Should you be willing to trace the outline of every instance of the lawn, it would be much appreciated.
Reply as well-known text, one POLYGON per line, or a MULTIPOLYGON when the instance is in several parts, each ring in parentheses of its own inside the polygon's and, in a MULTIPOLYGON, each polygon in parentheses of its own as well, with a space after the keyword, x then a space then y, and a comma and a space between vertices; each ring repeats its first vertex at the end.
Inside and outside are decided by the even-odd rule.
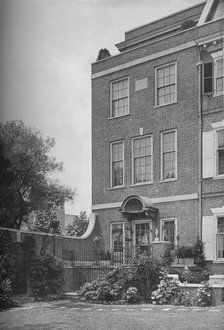
POLYGON ((207 308, 163 306, 143 305, 94 305, 62 301, 58 303, 42 304, 30 304, 22 308, 13 309, 0 313, 0 329, 8 330, 15 329, 21 329, 25 330, 34 329, 84 329, 105 330, 116 329, 123 330, 150 329, 183 330, 187 329, 198 330, 203 329, 224 330, 224 306, 219 306, 207 308))

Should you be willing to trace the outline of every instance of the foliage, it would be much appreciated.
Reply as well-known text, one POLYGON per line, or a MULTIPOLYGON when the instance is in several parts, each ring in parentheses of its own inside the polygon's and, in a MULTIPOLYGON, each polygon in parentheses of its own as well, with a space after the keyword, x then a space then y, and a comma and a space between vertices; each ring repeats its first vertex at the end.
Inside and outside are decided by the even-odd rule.
POLYGON ((164 263, 157 260, 153 260, 151 256, 146 254, 145 252, 141 253, 136 253, 135 257, 132 260, 130 264, 129 277, 130 282, 135 286, 138 288, 140 294, 145 300, 149 300, 151 295, 151 292, 156 288, 159 281, 161 268, 163 267, 164 263))
POLYGON ((15 274, 16 264, 20 259, 18 253, 16 253, 16 250, 11 238, 10 234, 6 231, 7 232, 0 232, 0 288, 0 308, 5 308, 14 305, 14 303, 12 299, 12 281, 14 277, 15 274))
POLYGON ((68 224, 68 225, 65 230, 66 230, 66 235, 71 236, 79 237, 83 235, 86 231, 89 223, 89 220, 85 211, 81 211, 79 216, 75 214, 72 224, 68 224))
POLYGON ((104 48, 100 49, 100 50, 98 54, 97 61, 99 61, 106 58, 111 57, 111 55, 109 51, 105 48, 104 48))
POLYGON ((172 280, 167 277, 167 273, 165 269, 161 271, 161 279, 157 289, 153 291, 151 296, 153 304, 166 304, 181 305, 190 306, 195 304, 202 307, 211 305, 212 301, 211 288, 209 287, 209 283, 205 281, 201 283, 201 286, 197 289, 197 293, 196 297, 191 297, 189 293, 184 290, 181 286, 179 280, 172 280))
POLYGON ((194 263, 198 266, 202 268, 203 267, 205 267, 205 262, 204 247, 203 243, 198 237, 197 240, 194 246, 194 263))
POLYGON ((205 281, 201 283, 201 285, 197 291, 197 297, 196 301, 197 305, 202 307, 209 306, 212 304, 212 298, 211 289, 208 282, 205 281))
POLYGON ((34 211, 30 214, 28 224, 28 229, 32 231, 36 231, 50 233, 62 234, 62 229, 60 223, 56 229, 55 230, 52 226, 52 220, 56 219, 55 218, 55 212, 51 209, 46 209, 48 210, 38 211, 34 211))
POLYGON ((208 281, 209 279, 209 275, 213 274, 207 270, 203 268, 195 267, 195 268, 180 270, 177 272, 179 276, 180 281, 183 282, 194 283, 199 284, 204 281, 208 281))
POLYGON ((63 267, 63 263, 57 258, 46 253, 41 254, 33 256, 30 261, 29 268, 29 274, 32 290, 34 297, 44 297, 53 294, 60 295, 62 291, 62 287, 64 283, 63 267))
POLYGON ((141 298, 138 292, 138 289, 135 287, 129 287, 125 294, 123 294, 122 299, 126 302, 130 304, 132 304, 139 303, 141 300, 141 298))
POLYGON ((184 30, 194 27, 196 24, 196 22, 195 21, 190 19, 191 20, 186 20, 181 23, 181 29, 184 30))
POLYGON ((115 303, 119 302, 124 303, 136 303, 142 300, 149 300, 151 293, 159 282, 160 270, 163 264, 154 260, 151 257, 144 253, 138 253, 131 262, 130 267, 117 267, 106 275, 104 279, 91 282, 84 285, 81 290, 81 294, 85 302, 86 301, 105 303, 103 302, 115 303))
POLYGON ((159 305, 166 304, 170 304, 174 303, 174 302, 177 297, 180 290, 177 279, 172 280, 167 277, 167 273, 165 269, 162 269, 160 273, 161 274, 160 278, 160 282, 158 285, 157 289, 153 291, 151 295, 152 303, 155 304, 161 304, 159 305))
POLYGON ((50 181, 48 176, 56 171, 63 171, 62 163, 56 162, 55 158, 48 155, 55 144, 54 139, 50 138, 44 139, 40 131, 25 126, 22 121, 12 121, 4 124, 0 123, 0 180, 0 210, 1 212, 0 225, 9 228, 20 228, 22 221, 25 221, 27 215, 33 210, 40 210, 53 209, 57 207, 63 206, 64 202, 73 199, 74 192, 69 188, 59 185, 57 181, 50 181))

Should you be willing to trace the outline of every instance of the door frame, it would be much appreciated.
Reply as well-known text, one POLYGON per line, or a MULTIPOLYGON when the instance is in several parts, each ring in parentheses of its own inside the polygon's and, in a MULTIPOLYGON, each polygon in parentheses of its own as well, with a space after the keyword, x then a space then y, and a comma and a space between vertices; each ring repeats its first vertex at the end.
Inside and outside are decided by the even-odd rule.
POLYGON ((145 220, 147 219, 142 220, 144 219, 140 219, 138 220, 134 220, 132 223, 133 236, 133 240, 134 252, 136 248, 136 224, 150 223, 149 224, 149 244, 153 243, 152 242, 152 219, 149 219, 145 220))

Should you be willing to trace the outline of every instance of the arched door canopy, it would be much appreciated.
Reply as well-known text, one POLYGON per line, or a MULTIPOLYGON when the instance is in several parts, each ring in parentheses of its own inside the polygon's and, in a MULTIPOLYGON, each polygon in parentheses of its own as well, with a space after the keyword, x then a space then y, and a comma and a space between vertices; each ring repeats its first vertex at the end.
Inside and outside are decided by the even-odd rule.
POLYGON ((152 202, 148 197, 136 195, 130 195, 132 196, 128 196, 123 202, 121 206, 120 211, 123 213, 134 214, 145 213, 149 212, 156 213, 158 212, 158 209, 154 207, 153 203, 152 202))

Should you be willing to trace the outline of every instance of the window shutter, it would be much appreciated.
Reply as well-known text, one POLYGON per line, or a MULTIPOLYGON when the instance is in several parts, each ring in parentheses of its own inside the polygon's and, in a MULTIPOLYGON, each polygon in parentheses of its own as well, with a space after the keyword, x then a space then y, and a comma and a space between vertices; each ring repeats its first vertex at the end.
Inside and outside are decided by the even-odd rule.
POLYGON ((207 62, 209 63, 204 63, 204 75, 203 92, 204 94, 213 93, 213 63, 211 62, 207 62))
POLYGON ((213 260, 214 258, 214 221, 213 216, 204 216, 202 222, 202 240, 204 244, 204 249, 205 259, 208 260, 213 260))
POLYGON ((204 132, 203 135, 203 178, 213 177, 214 173, 213 166, 213 131, 209 131, 211 132, 204 132))

